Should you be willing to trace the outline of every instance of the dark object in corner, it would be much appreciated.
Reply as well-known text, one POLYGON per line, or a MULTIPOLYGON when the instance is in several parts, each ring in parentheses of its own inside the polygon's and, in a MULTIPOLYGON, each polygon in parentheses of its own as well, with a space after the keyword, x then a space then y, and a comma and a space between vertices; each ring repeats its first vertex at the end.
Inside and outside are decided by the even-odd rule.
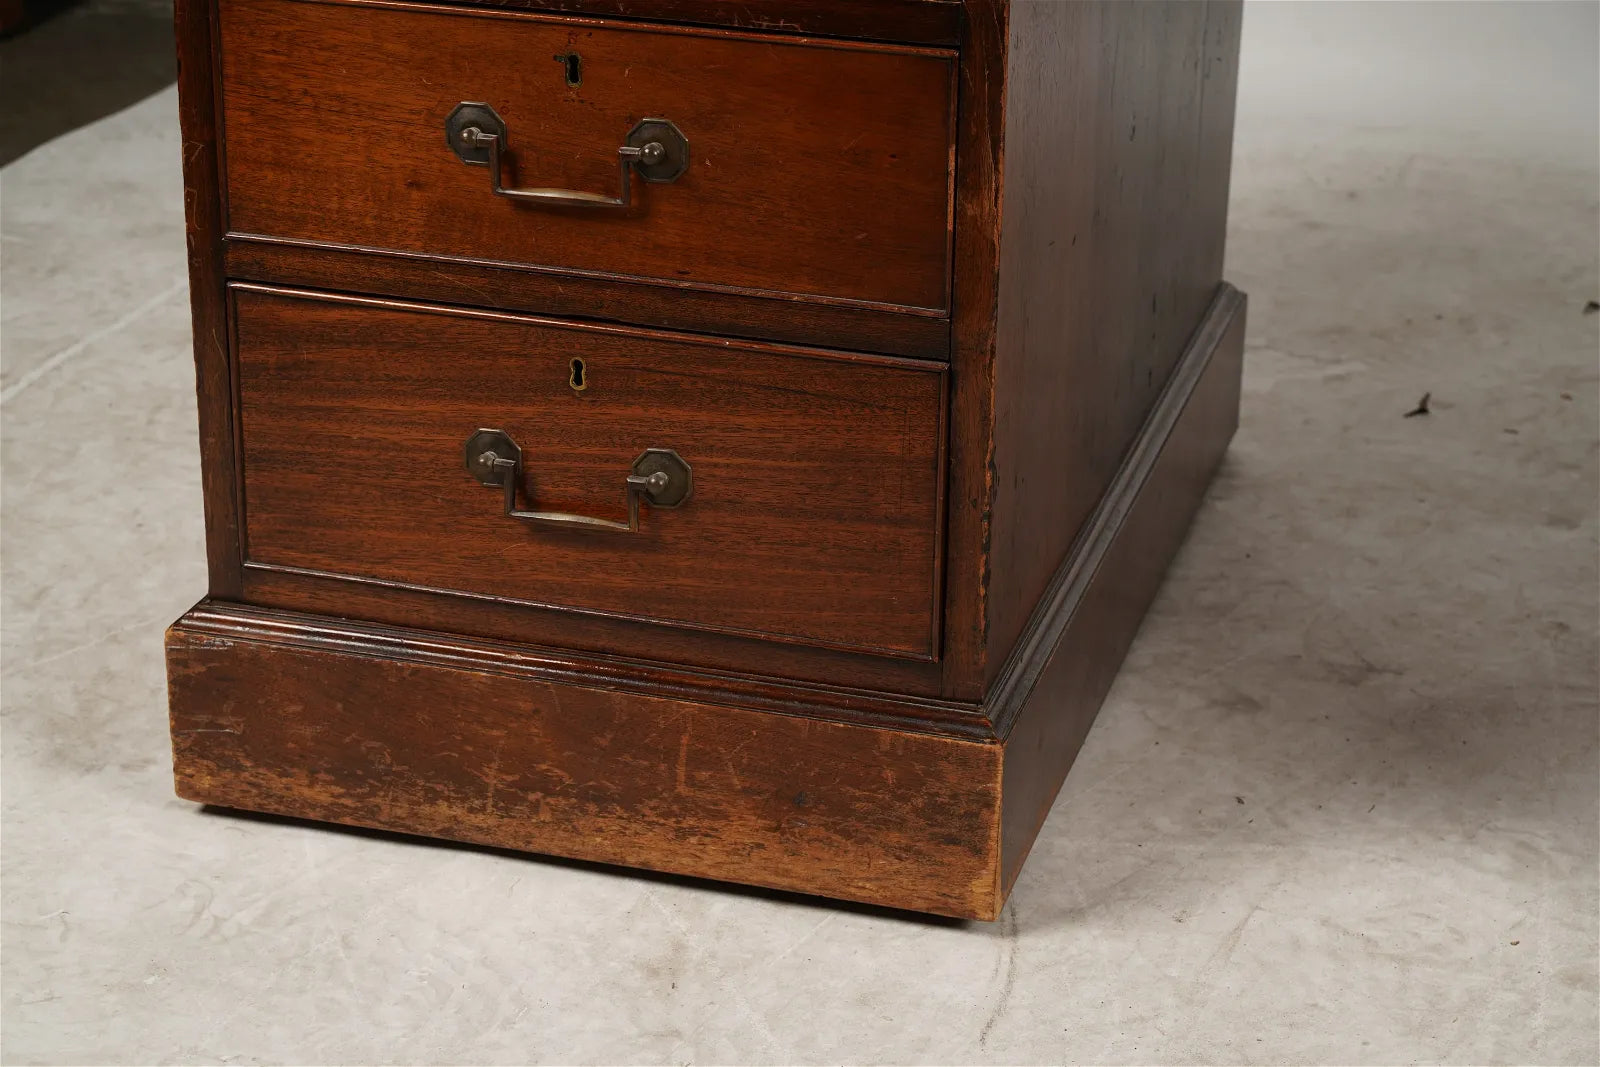
POLYGON ((1600 301, 1589 300, 1586 304, 1583 310, 1584 315, 1593 314, 1600 311, 1600 301))
POLYGON ((1425 416, 1430 414, 1429 404, 1431 396, 1431 392, 1426 392, 1421 398, 1415 408, 1405 413, 1404 417, 1409 418, 1417 416, 1425 416))
POLYGON ((177 74, 172 38, 172 0, 0 0, 0 123, 0 166, 65 133, 113 114, 172 84, 177 74))

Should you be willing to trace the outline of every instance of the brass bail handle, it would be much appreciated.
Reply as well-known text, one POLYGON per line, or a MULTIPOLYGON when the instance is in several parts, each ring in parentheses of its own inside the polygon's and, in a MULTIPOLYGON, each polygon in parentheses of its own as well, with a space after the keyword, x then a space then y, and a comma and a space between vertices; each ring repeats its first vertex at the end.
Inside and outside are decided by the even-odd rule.
POLYGON ((687 171, 689 160, 689 144, 680 130, 668 120, 648 117, 634 126, 617 150, 620 190, 616 196, 559 188, 507 188, 504 177, 504 155, 508 148, 508 129, 505 122, 487 103, 460 102, 447 118, 445 128, 447 145, 465 164, 488 167, 493 194, 515 200, 557 206, 626 210, 633 204, 633 175, 636 171, 646 182, 673 183, 687 171))
POLYGON ((624 522, 563 512, 518 509, 516 499, 518 486, 522 479, 522 454, 520 448, 505 431, 484 428, 473 433, 466 442, 465 457, 467 470, 485 486, 502 490, 504 497, 504 513, 509 518, 548 525, 636 533, 640 530, 640 508, 642 501, 656 508, 675 508, 685 502, 692 493, 692 472, 690 467, 673 449, 647 448, 634 462, 624 481, 624 502, 628 519, 624 522))

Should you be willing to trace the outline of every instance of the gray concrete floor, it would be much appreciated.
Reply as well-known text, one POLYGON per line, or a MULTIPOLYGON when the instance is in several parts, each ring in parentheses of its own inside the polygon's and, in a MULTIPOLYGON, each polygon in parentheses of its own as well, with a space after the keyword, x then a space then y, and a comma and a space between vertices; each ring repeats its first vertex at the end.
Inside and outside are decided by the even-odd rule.
POLYGON ((1032 1062, 1596 1063, 1600 768, 1597 500, 1598 298, 1594 6, 1252 6, 1247 15, 1228 275, 1252 294, 1243 424, 1231 455, 998 924, 952 924, 500 854, 203 813, 171 796, 159 634, 205 587, 174 100, 170 90, 39 148, 0 172, 0 328, 3 332, 3 1049, 5 1063, 1032 1062), (1402 417, 1428 392, 1431 414, 1402 417))

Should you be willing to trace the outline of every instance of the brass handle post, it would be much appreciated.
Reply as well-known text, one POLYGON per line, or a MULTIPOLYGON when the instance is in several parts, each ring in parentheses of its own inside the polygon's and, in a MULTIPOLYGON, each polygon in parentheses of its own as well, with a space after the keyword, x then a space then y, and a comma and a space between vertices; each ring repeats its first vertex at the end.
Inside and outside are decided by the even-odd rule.
POLYGON ((571 528, 596 529, 632 533, 639 533, 641 502, 659 508, 675 508, 688 499, 692 491, 692 471, 688 464, 672 449, 647 448, 634 462, 624 481, 623 491, 627 520, 621 521, 565 512, 522 509, 517 506, 517 492, 522 479, 522 454, 520 448, 509 435, 499 429, 480 429, 468 438, 465 457, 467 469, 485 486, 501 489, 504 495, 504 515, 520 521, 571 528))
POLYGON ((495 195, 518 201, 560 207, 578 207, 625 211, 633 205, 635 171, 647 182, 673 183, 688 169, 688 141, 672 122, 662 119, 644 119, 633 127, 617 150, 620 189, 616 196, 561 188, 511 188, 505 184, 504 159, 508 146, 508 130, 505 122, 488 104, 464 102, 456 106, 446 121, 446 143, 464 163, 489 168, 491 190, 495 195))

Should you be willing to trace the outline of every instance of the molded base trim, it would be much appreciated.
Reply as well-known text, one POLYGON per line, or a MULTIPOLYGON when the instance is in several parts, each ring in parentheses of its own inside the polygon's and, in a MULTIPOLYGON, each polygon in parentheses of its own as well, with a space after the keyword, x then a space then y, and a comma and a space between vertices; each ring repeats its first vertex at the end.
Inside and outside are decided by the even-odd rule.
POLYGON ((1084 529, 1074 553, 1053 582, 1045 604, 1024 636, 1028 649, 1001 678, 990 713, 1004 744, 1001 891, 1008 894, 1124 659, 1169 566, 1183 542, 1238 424, 1246 300, 1242 292, 1223 284, 1108 493, 1084 529))
POLYGON ((167 652, 177 794, 201 803, 451 839, 821 895, 964 918, 995 919, 1237 424, 1245 298, 1223 286, 1126 461, 996 685, 986 719, 967 706, 585 656, 205 601, 168 630, 167 652))
POLYGON ((986 917, 994 906, 998 816, 999 749, 996 745, 547 680, 539 672, 436 657, 417 657, 367 634, 329 643, 314 633, 283 634, 241 625, 227 638, 183 619, 168 631, 167 652, 177 794, 201 803, 458 840, 964 917, 986 917))

